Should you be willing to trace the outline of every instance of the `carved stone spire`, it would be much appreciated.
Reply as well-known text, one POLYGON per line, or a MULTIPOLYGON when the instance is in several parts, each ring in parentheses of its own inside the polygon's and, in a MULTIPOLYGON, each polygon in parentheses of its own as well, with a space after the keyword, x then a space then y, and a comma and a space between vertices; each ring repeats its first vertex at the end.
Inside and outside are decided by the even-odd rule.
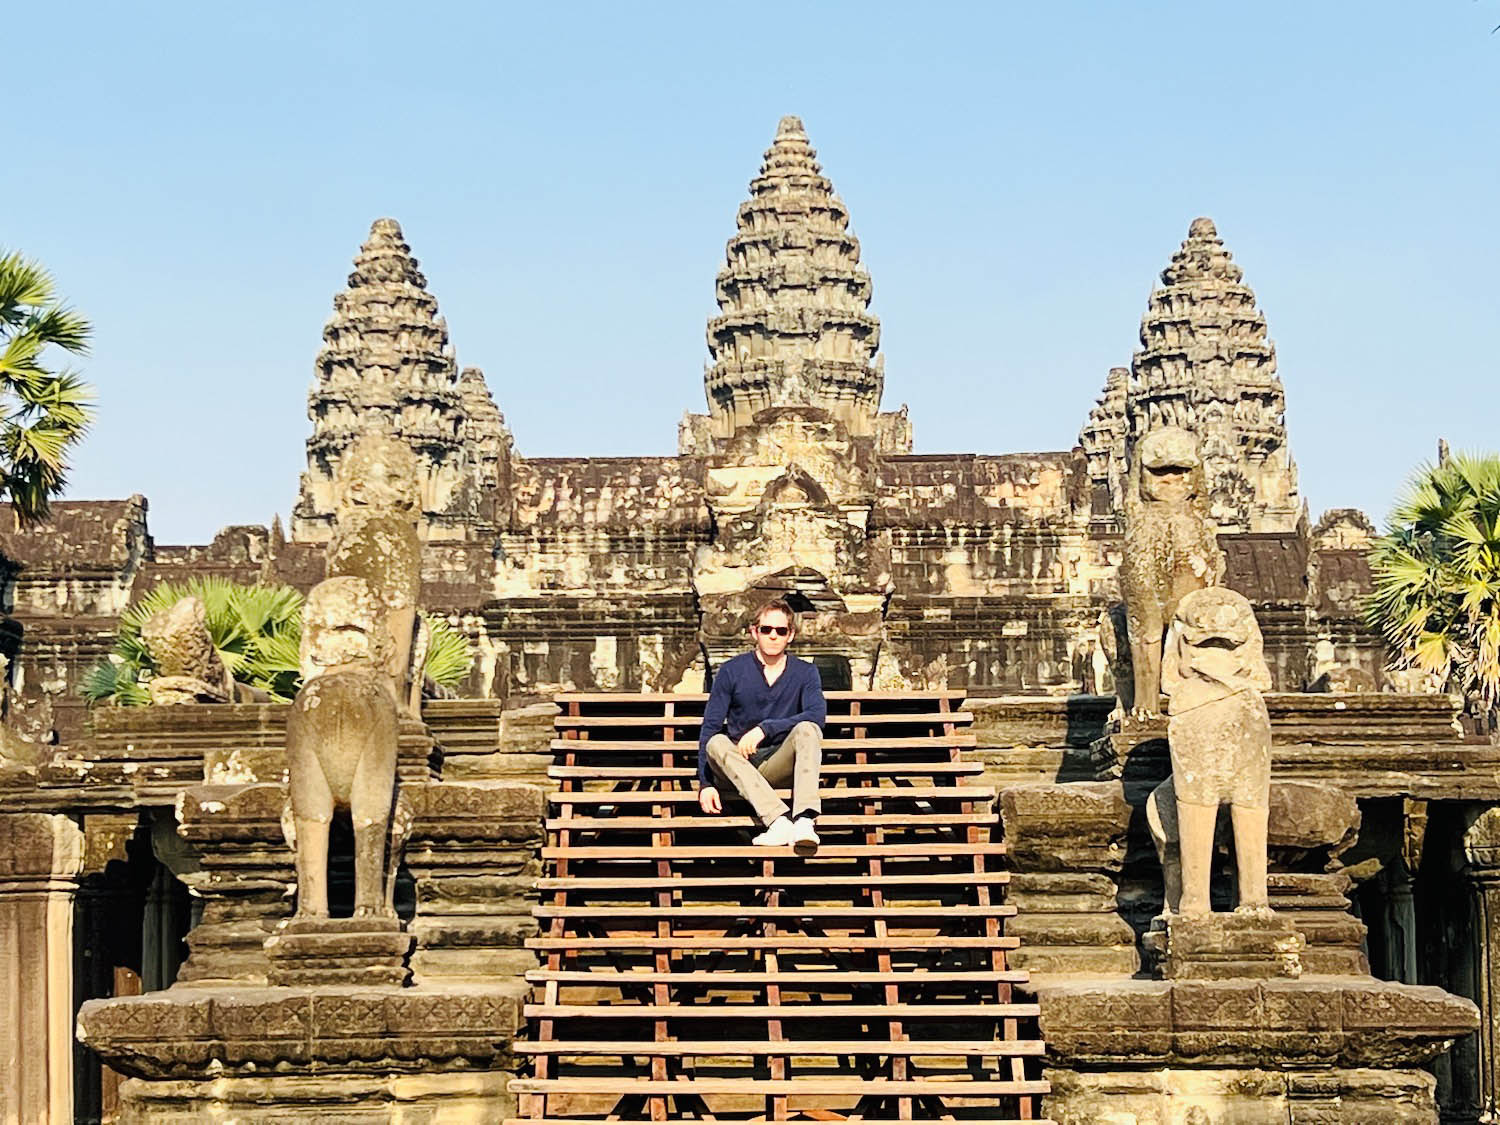
POLYGON ((1134 443, 1151 430, 1172 424, 1198 434, 1211 495, 1212 513, 1222 531, 1282 531, 1296 528, 1303 510, 1284 422, 1285 398, 1264 316, 1210 219, 1197 218, 1161 276, 1163 285, 1153 291, 1140 330, 1141 349, 1135 354, 1123 400, 1115 371, 1081 438, 1096 485, 1108 484, 1116 504, 1120 502, 1121 467, 1134 443), (1098 456, 1098 447, 1107 441, 1112 454, 1107 462, 1098 456))
POLYGON ((782 117, 776 136, 738 214, 736 235, 727 243, 726 261, 716 277, 719 314, 708 322, 707 340, 712 359, 705 381, 713 438, 726 438, 747 425, 760 410, 774 406, 812 406, 826 409, 856 436, 875 434, 883 380, 883 359, 876 360, 880 322, 866 311, 873 291, 868 273, 859 261, 859 241, 848 231, 849 214, 820 168, 799 118, 782 117))
POLYGON ((461 372, 458 383, 465 423, 464 439, 473 463, 476 485, 479 491, 481 511, 489 518, 498 520, 509 498, 514 440, 479 368, 466 366, 461 372))
POLYGON ((334 313, 325 326, 308 405, 314 431, 307 443, 308 463, 293 516, 293 538, 300 541, 326 541, 332 529, 333 483, 340 458, 357 437, 376 431, 400 436, 414 449, 421 471, 422 506, 428 538, 460 538, 462 524, 475 518, 478 498, 463 399, 445 322, 395 219, 377 219, 357 256, 345 290, 334 298, 334 313))
POLYGON ((1086 457, 1088 471, 1095 486, 1095 512, 1100 515, 1121 510, 1115 502, 1123 493, 1123 454, 1128 426, 1126 414, 1130 372, 1128 368, 1115 367, 1110 370, 1103 392, 1090 413, 1089 420, 1080 435, 1079 441, 1086 457))

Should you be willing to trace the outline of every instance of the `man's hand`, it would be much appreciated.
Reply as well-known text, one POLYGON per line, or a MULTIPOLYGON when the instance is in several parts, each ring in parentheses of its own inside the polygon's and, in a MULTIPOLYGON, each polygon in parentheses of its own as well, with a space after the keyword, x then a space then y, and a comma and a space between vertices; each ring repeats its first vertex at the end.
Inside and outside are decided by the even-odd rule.
POLYGON ((759 725, 744 733, 738 741, 737 748, 740 754, 746 759, 750 759, 764 738, 764 733, 759 725))
POLYGON ((698 801, 701 809, 705 814, 716 815, 722 813, 722 803, 717 789, 712 786, 703 786, 698 791, 698 801))

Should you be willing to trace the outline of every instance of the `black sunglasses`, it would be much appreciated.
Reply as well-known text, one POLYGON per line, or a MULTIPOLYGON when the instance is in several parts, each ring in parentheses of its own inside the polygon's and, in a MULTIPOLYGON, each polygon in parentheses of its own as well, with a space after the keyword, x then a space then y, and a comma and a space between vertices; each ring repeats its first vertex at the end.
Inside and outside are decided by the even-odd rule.
POLYGON ((781 636, 786 636, 790 634, 791 630, 790 626, 759 625, 755 628, 761 635, 768 636, 772 635, 781 636))

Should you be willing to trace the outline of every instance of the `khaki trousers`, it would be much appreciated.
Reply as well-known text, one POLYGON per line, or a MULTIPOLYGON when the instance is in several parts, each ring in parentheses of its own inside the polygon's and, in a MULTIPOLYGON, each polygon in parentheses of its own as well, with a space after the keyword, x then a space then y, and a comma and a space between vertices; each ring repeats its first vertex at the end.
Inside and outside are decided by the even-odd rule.
POLYGON ((814 722, 800 722, 794 726, 774 752, 757 766, 742 756, 731 739, 722 733, 712 737, 707 746, 707 755, 714 773, 727 782, 751 805, 757 818, 766 826, 793 810, 797 815, 821 813, 821 805, 818 792, 822 757, 822 731, 814 722), (774 791, 775 786, 784 786, 790 780, 792 784, 793 802, 791 809, 774 791))

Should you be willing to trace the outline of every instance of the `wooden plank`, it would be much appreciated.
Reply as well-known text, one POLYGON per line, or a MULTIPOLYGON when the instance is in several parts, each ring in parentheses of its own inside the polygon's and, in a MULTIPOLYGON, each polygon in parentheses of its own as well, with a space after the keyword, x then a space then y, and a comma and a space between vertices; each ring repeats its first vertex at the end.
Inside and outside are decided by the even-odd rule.
MULTIPOLYGON (((807 1057, 860 1055, 1001 1058, 1014 1056, 1037 1057, 1044 1055, 1046 1046, 1042 1040, 931 1040, 874 1041, 866 1040, 791 1040, 777 1046, 789 1053, 807 1057)), ((681 1057, 764 1055, 769 1045, 763 1040, 714 1040, 653 1043, 616 1040, 600 1041, 560 1041, 536 1042, 517 1040, 512 1045, 516 1053, 591 1056, 630 1056, 648 1054, 681 1057)))
POLYGON ((892 982, 898 984, 982 984, 1000 982, 1025 983, 1030 975, 1022 970, 900 970, 887 972, 863 970, 784 970, 773 973, 737 971, 717 971, 637 972, 629 970, 568 970, 534 969, 526 972, 526 980, 535 983, 555 981, 561 984, 615 987, 624 984, 653 984, 657 983, 737 986, 744 984, 867 984, 892 982))
MULTIPOLYGON (((633 829, 646 831, 752 829, 758 832, 762 826, 752 816, 689 816, 549 817, 543 824, 550 831, 625 830, 633 829)), ((819 815, 817 824, 820 831, 836 828, 867 829, 876 827, 893 828, 935 828, 971 825, 997 826, 997 814, 966 814, 956 813, 900 813, 819 815)), ((790 852, 792 848, 758 847, 756 854, 774 856, 783 852, 790 852)))
MULTIPOLYGON (((653 862, 664 857, 683 860, 736 859, 759 861, 769 857, 778 860, 803 860, 790 848, 759 848, 749 844, 727 845, 674 845, 664 848, 653 848, 638 843, 618 846, 586 845, 545 845, 541 852, 543 859, 608 859, 653 862)), ((881 857, 886 858, 1000 856, 1007 854, 1007 844, 996 841, 983 843, 892 841, 874 845, 858 844, 823 844, 816 855, 805 860, 881 857)))
POLYGON ((893 935, 874 937, 863 935, 827 935, 815 937, 805 935, 764 937, 673 935, 667 938, 621 933, 607 937, 551 936, 527 938, 524 944, 528 948, 538 950, 646 950, 669 949, 705 951, 743 950, 815 951, 904 950, 942 952, 958 949, 1016 949, 1021 944, 1018 938, 1005 936, 893 935))
POLYGON ((881 918, 899 921, 903 919, 942 917, 968 918, 1015 917, 1016 907, 1008 905, 957 905, 943 904, 911 905, 899 903, 874 906, 800 906, 730 905, 726 906, 692 905, 662 907, 653 905, 566 906, 560 907, 543 904, 534 908, 533 916, 539 919, 557 917, 606 921, 625 918, 655 920, 663 917, 683 921, 752 918, 785 919, 848 919, 852 921, 881 918))
MULTIPOLYGON (((957 784, 946 786, 896 786, 820 787, 818 793, 825 801, 934 800, 993 801, 998 795, 996 790, 982 785, 957 784)), ((555 805, 617 805, 636 804, 669 805, 680 804, 698 806, 697 792, 649 790, 622 791, 587 790, 548 794, 548 802, 555 805)), ((791 796, 791 788, 777 788, 774 792, 783 797, 791 796)))
MULTIPOLYGON (((622 1116, 612 1116, 605 1118, 543 1117, 504 1120, 501 1125, 627 1125, 639 1121, 643 1125, 651 1119, 622 1116)), ((1029 1117, 1021 1118, 989 1116, 976 1117, 970 1113, 960 1120, 971 1125, 1058 1125, 1053 1119, 1029 1117)), ((810 1120, 836 1122, 848 1120, 851 1125, 912 1125, 912 1119, 878 1118, 862 1116, 857 1118, 845 1118, 841 1116, 809 1117, 810 1120)), ((935 1120, 955 1120, 950 1117, 935 1120)))
MULTIPOLYGON (((857 777, 870 775, 880 777, 977 776, 983 774, 985 768, 981 763, 944 761, 918 762, 904 761, 898 764, 886 762, 862 764, 839 762, 825 762, 819 771, 824 775, 857 777)), ((566 766, 552 765, 547 770, 548 777, 557 780, 605 781, 624 780, 691 780, 697 777, 697 769, 692 766, 653 767, 641 765, 610 766, 606 765, 566 766)))
MULTIPOLYGON (((555 728, 560 730, 608 727, 702 727, 702 717, 689 715, 558 715, 555 720, 555 728)), ((934 711, 908 714, 895 713, 859 715, 857 725, 937 725, 972 721, 973 715, 967 712, 955 712, 947 713, 934 711)), ((855 725, 854 717, 829 714, 824 727, 842 728, 855 725)))
POLYGON ((670 876, 630 878, 588 877, 542 878, 537 881, 538 890, 565 889, 572 891, 649 891, 659 889, 688 890, 711 889, 819 887, 833 891, 845 886, 853 888, 877 884, 897 886, 930 884, 968 886, 980 883, 1004 884, 1010 882, 1010 873, 1005 871, 974 873, 970 871, 936 872, 925 869, 908 873, 886 872, 880 875, 833 872, 817 875, 760 876, 746 877, 736 874, 721 876, 670 876))
MULTIPOLYGON (((709 697, 708 693, 672 692, 561 692, 552 697, 557 704, 584 703, 632 704, 665 702, 686 703, 706 703, 709 697)), ((968 697, 969 691, 954 689, 931 689, 904 691, 824 691, 825 700, 831 703, 841 703, 854 700, 888 702, 916 702, 946 698, 961 700, 968 697)))
MULTIPOLYGON (((950 735, 920 735, 860 739, 824 736, 822 746, 825 752, 855 748, 857 741, 862 749, 929 751, 946 751, 953 747, 972 748, 977 744, 977 736, 971 733, 960 732, 950 735)), ((684 756, 698 754, 697 741, 650 739, 592 739, 585 743, 562 738, 551 740, 551 750, 583 753, 596 751, 658 753, 669 748, 684 756)))
POLYGON ((733 1094, 848 1095, 876 1097, 904 1094, 929 1094, 955 1097, 1002 1096, 1024 1094, 1046 1094, 1051 1088, 1046 1081, 979 1080, 942 1078, 895 1080, 815 1076, 782 1080, 753 1078, 705 1077, 683 1078, 660 1081, 608 1076, 550 1079, 518 1078, 509 1083, 512 1093, 628 1094, 733 1094))

